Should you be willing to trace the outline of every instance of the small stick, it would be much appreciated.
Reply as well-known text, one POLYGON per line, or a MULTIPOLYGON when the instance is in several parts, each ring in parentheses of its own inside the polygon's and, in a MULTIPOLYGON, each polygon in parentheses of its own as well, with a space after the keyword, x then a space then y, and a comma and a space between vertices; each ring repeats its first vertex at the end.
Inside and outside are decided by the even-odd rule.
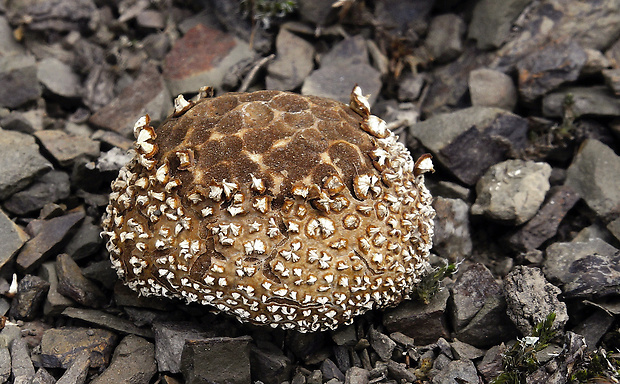
POLYGON ((248 74, 244 79, 237 92, 246 92, 257 73, 260 69, 271 61, 275 58, 275 54, 271 54, 263 58, 254 64, 254 65, 251 69, 248 74))

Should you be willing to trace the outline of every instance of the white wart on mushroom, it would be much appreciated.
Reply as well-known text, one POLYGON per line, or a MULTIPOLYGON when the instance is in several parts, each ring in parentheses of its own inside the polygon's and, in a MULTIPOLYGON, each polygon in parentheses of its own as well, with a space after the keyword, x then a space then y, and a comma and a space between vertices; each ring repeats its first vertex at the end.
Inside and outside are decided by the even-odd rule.
POLYGON ((242 320, 305 332, 332 329, 371 309, 395 305, 407 297, 428 269, 428 256, 431 245, 434 213, 422 173, 433 169, 428 155, 414 163, 410 154, 382 120, 370 114, 368 102, 356 86, 349 105, 323 98, 276 91, 228 94, 215 98, 203 96, 195 104, 178 97, 174 114, 155 130, 146 115, 134 125, 136 155, 120 172, 113 186, 103 224, 112 263, 127 285, 142 294, 174 297, 213 306, 242 320))

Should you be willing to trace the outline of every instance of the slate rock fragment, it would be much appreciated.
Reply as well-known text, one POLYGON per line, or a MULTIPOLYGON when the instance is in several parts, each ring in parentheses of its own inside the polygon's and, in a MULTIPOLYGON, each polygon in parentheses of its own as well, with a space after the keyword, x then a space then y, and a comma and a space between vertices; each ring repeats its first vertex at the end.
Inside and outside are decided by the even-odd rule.
POLYGON ((25 189, 14 194, 3 203, 6 210, 17 215, 25 215, 41 209, 48 203, 52 203, 67 198, 70 193, 70 184, 69 175, 65 172, 53 170, 38 178, 35 182, 25 189))
POLYGON ((440 256, 453 262, 464 259, 471 254, 473 248, 470 230, 469 215, 469 205, 462 200, 445 198, 440 196, 436 196, 433 201, 433 206, 436 212, 433 242, 433 250, 440 256))
POLYGON ((465 360, 458 360, 450 361, 447 366, 431 379, 431 384, 444 384, 457 382, 472 383, 478 383, 478 377, 476 369, 473 363, 469 360, 463 359, 465 360))
POLYGON ((74 260, 69 255, 62 253, 57 256, 56 263, 56 270, 58 277, 58 292, 63 295, 72 299, 81 305, 94 308, 102 307, 108 300, 102 291, 92 282, 84 276, 80 268, 74 260))
POLYGON ((380 332, 374 328, 370 326, 369 333, 369 340, 370 344, 375 351, 383 361, 388 361, 392 358, 392 354, 396 346, 396 342, 395 342, 386 335, 380 332))
POLYGON ((457 58, 463 51, 463 35, 466 29, 466 25, 462 18, 455 14, 449 13, 436 16, 430 22, 428 33, 424 43, 427 48, 435 60, 440 63, 448 62, 457 58))
POLYGON ((310 73, 314 66, 314 57, 315 51, 314 46, 304 39, 298 36, 284 27, 283 26, 280 30, 276 39, 276 58, 267 66, 266 89, 289 90, 293 90, 302 84, 304 80, 310 73))
POLYGON ((32 377, 35 375, 35 370, 28 349, 26 342, 23 338, 17 337, 10 343, 11 366, 12 376, 15 383, 25 384, 30 382, 32 377))
POLYGON ((135 384, 148 384, 157 371, 157 367, 155 359, 155 349, 153 344, 142 338, 134 335, 128 335, 123 338, 115 349, 109 366, 96 378, 90 384, 120 383, 125 382, 135 384))
POLYGON ((250 344, 251 338, 247 336, 237 337, 238 338, 219 337, 197 340, 187 340, 183 349, 181 360, 181 371, 187 384, 194 384, 208 382, 226 382, 232 384, 245 384, 250 382, 250 344))
POLYGON ((0 107, 4 107, 14 109, 36 100, 41 96, 41 89, 36 76, 37 69, 34 56, 20 54, 6 56, 0 57, 0 82, 3 86, 0 89, 0 107))
POLYGON ((90 355, 88 351, 82 350, 76 357, 73 361, 71 365, 64 373, 56 383, 57 384, 81 384, 85 383, 89 370, 90 362, 90 355))
POLYGON ((492 0, 482 0, 475 5, 473 12, 472 19, 469 26, 468 37, 476 40, 478 49, 492 49, 501 46, 509 36, 514 21, 524 8, 528 5, 529 1, 525 0, 514 0, 497 2, 492 0))
POLYGON ((476 188, 477 196, 476 201, 471 208, 471 213, 475 215, 484 215, 489 218, 497 221, 519 225, 524 223, 534 216, 543 202, 546 194, 550 187, 549 180, 551 173, 551 168, 547 163, 518 160, 508 160, 492 166, 477 183, 476 188))
POLYGON ((564 88, 550 93, 543 98, 542 103, 542 111, 544 116, 549 117, 563 117, 568 103, 571 113, 577 116, 606 116, 613 117, 620 116, 620 101, 607 86, 594 86, 588 87, 574 87, 564 88))
POLYGON ((55 58, 51 57, 42 60, 38 62, 37 77, 39 81, 45 88, 45 90, 57 96, 69 99, 78 99, 81 95, 81 84, 79 76, 70 66, 55 58))
POLYGON ((477 106, 494 107, 512 111, 515 107, 517 103, 517 90, 511 77, 499 71, 486 68, 480 68, 470 72, 469 77, 469 88, 472 105, 477 106))
POLYGON ((620 157, 611 148, 597 140, 589 139, 582 144, 567 171, 566 185, 570 186, 585 200, 589 207, 603 219, 612 218, 620 213, 620 170, 620 157))
POLYGON ((553 324, 553 329, 558 330, 562 330, 568 319, 566 304, 559 301, 557 296, 561 293, 560 289, 548 282, 540 269, 536 268, 517 266, 507 275, 504 281, 504 290, 508 308, 507 313, 512 321, 523 335, 529 335, 536 324, 544 320, 552 312, 557 315, 553 324))
POLYGON ((51 285, 38 276, 26 275, 18 283, 17 293, 13 299, 10 312, 10 316, 16 319, 23 320, 33 320, 39 315, 38 311, 40 310, 51 285))
POLYGON ((62 327, 48 329, 43 335, 41 342, 40 360, 43 367, 50 368, 69 368, 82 351, 87 351, 89 355, 90 367, 95 368, 99 368, 107 366, 116 342, 117 336, 113 333, 106 330, 93 328, 71 327, 62 327))
POLYGON ((0 269, 15 256, 23 245, 29 238, 29 237, 22 228, 17 225, 0 209, 0 269))
POLYGON ((41 142, 46 151, 50 153, 60 166, 64 167, 72 165, 78 158, 83 156, 94 159, 98 157, 100 153, 100 149, 99 142, 93 140, 85 136, 68 134, 64 131, 60 130, 44 130, 38 131, 34 134, 41 142))
POLYGON ((252 379, 261 381, 265 384, 279 384, 290 379, 293 366, 291 359, 286 356, 281 349, 269 342, 258 342, 257 345, 251 345, 250 356, 250 363, 252 379))
POLYGON ((544 262, 544 272, 548 279, 561 287, 565 298, 594 298, 607 296, 620 293, 620 250, 599 239, 594 239, 588 242, 572 242, 566 243, 558 242, 550 245, 546 250, 546 258, 544 262))
POLYGON ((58 315, 66 308, 74 304, 74 301, 62 295, 58 291, 58 275, 57 277, 55 262, 51 261, 42 264, 39 270, 39 276, 50 284, 50 288, 47 294, 43 309, 43 313, 46 315, 58 315))
POLYGON ((158 365, 158 370, 173 373, 179 373, 181 366, 181 356, 186 339, 198 340, 208 337, 207 333, 200 329, 195 324, 188 322, 154 322, 153 329, 155 340, 155 355, 158 365))
POLYGON ((0 129, 0 166, 3 170, 0 174, 0 200, 5 200, 16 192, 24 188, 36 178, 51 170, 52 166, 39 152, 39 147, 32 136, 23 133, 4 130, 0 129))

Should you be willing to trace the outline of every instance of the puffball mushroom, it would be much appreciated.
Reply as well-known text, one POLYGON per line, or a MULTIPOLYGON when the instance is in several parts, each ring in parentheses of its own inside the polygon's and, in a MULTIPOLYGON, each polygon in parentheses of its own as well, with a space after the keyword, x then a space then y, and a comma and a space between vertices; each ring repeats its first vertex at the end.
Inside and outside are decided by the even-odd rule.
POLYGON ((277 91, 234 93, 212 98, 205 89, 194 102, 177 97, 173 114, 155 130, 146 115, 135 124, 135 155, 111 185, 110 201, 102 222, 113 267, 129 287, 144 295, 173 297, 212 306, 241 320, 305 332, 332 329, 373 308, 392 306, 407 298, 429 267, 428 258, 432 240, 434 212, 423 174, 433 169, 429 154, 415 161, 382 119, 370 114, 369 104, 358 86, 353 89, 350 105, 324 98, 277 91))

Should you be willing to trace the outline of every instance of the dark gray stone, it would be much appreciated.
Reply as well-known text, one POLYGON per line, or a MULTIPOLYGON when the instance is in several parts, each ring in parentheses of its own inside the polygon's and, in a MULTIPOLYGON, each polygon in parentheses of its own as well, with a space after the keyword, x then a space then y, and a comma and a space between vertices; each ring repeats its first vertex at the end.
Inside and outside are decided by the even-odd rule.
POLYGON ((436 115, 422 122, 412 125, 409 130, 409 136, 418 140, 429 150, 433 153, 434 158, 444 166, 462 182, 472 186, 490 166, 508 158, 510 151, 524 148, 527 143, 528 126, 527 121, 511 113, 498 108, 480 107, 470 107, 455 112, 436 115))
POLYGON ((476 3, 469 27, 469 38, 476 39, 478 48, 483 49, 492 49, 501 46, 508 38, 515 20, 522 11, 531 1, 525 0, 513 0, 497 2, 492 0, 483 0, 476 3))
POLYGON ((574 242, 564 243, 558 242, 550 245, 546 250, 546 258, 544 264, 544 272, 549 280, 562 286, 563 296, 567 298, 584 298, 603 297, 620 293, 620 250, 599 239, 594 239, 588 242, 574 242))
POLYGON ((7 130, 17 131, 30 134, 43 129, 43 118, 45 114, 44 110, 40 109, 32 109, 34 110, 22 111, 13 111, 7 116, 0 119, 0 126, 7 130))
POLYGON ((563 340, 564 344, 560 354, 556 353, 554 358, 541 367, 536 371, 530 374, 526 378, 526 382, 531 383, 538 383, 561 384, 565 383, 567 378, 573 370, 573 367, 578 365, 582 360, 587 346, 583 337, 572 332, 567 332, 563 340))
POLYGON ((143 329, 138 327, 129 320, 115 316, 105 312, 98 310, 69 307, 62 312, 63 316, 81 320, 124 334, 132 334, 148 338, 153 338, 153 333, 148 329, 143 329))
POLYGON ((33 379, 31 384, 57 384, 57 382, 55 378, 44 368, 39 368, 36 373, 36 374, 33 379))
POLYGON ((0 344, 0 383, 6 383, 9 379, 12 371, 10 350, 7 345, 0 344))
POLYGON ((507 305, 507 313, 512 321, 523 335, 530 335, 533 328, 536 324, 544 320, 552 312, 557 315, 553 324, 553 329, 558 330, 562 330, 568 319, 566 304, 559 301, 557 297, 561 292, 559 288, 553 285, 548 282, 540 269, 520 266, 516 266, 506 277, 504 281, 504 289, 507 305))
POLYGON ((370 374, 368 370, 358 367, 352 367, 346 372, 345 379, 345 384, 369 384, 369 378, 370 374))
POLYGON ((450 290, 443 288, 432 299, 428 306, 419 302, 407 301, 402 303, 394 309, 385 310, 383 318, 383 324, 389 332, 400 332, 414 339, 417 345, 422 345, 434 342, 440 337, 449 337, 445 311, 450 290))
POLYGON ((469 88, 471 100, 473 106, 495 107, 510 111, 514 110, 517 102, 517 90, 511 77, 499 71, 486 68, 481 68, 470 72, 469 77, 469 88))
POLYGON ((267 66, 267 75, 265 80, 267 89, 288 90, 292 90, 300 86, 314 68, 314 46, 304 39, 296 35, 282 26, 279 32, 276 41, 276 59, 267 66))
POLYGON ((186 339, 200 340, 208 337, 208 334, 199 328, 195 324, 187 322, 154 322, 153 329, 155 340, 155 355, 158 365, 158 370, 173 373, 179 373, 181 366, 181 356, 186 339))
POLYGON ((494 378, 498 376, 503 370, 503 359, 502 355, 506 349, 505 345, 502 342, 502 344, 494 346, 488 349, 482 360, 477 364, 478 371, 487 382, 489 382, 494 378))
POLYGON ((560 117, 564 116, 566 103, 569 102, 570 110, 575 116, 620 116, 620 101, 607 86, 592 86, 590 87, 577 87, 565 88, 556 92, 552 92, 543 98, 543 115, 547 117, 560 117))
POLYGON ((10 312, 10 316, 16 319, 23 320, 32 320, 39 316, 39 312, 44 302, 46 296, 50 287, 50 284, 39 277, 38 276, 26 275, 19 281, 17 293, 13 299, 10 312))
POLYGON ((470 212, 475 215, 484 215, 492 220, 519 225, 524 223, 533 217, 537 212, 544 200, 546 193, 550 189, 549 180, 551 168, 547 163, 518 160, 508 160, 492 166, 480 179, 476 186, 477 198, 470 212))
POLYGON ((114 351, 110 365, 106 369, 103 373, 93 380, 90 384, 96 384, 119 383, 125 382, 135 384, 148 384, 157 371, 157 367, 155 359, 155 349, 153 344, 140 337, 133 335, 129 335, 124 337, 114 351))
MULTIPOLYGON (((398 100, 403 101, 412 101, 418 99, 426 82, 426 77, 420 74, 414 75, 408 72, 400 76, 398 84, 398 100)), ((410 125, 416 122, 415 120, 410 121, 410 125)))
POLYGON ((57 291, 61 294, 73 300, 82 305, 94 308, 98 308, 103 306, 108 303, 109 299, 104 294, 97 286, 83 275, 81 269, 73 259, 68 255, 63 253, 57 256, 56 263, 56 270, 58 278, 58 286, 57 291))
POLYGON ((0 269, 4 265, 15 256, 23 245, 29 238, 27 234, 17 225, 0 209, 0 269))
POLYGON ((58 278, 56 272, 55 262, 47 262, 42 264, 39 270, 39 276, 50 284, 50 288, 46 297, 43 309, 44 315, 58 315, 66 308, 74 304, 74 302, 68 298, 58 293, 58 278))
POLYGON ((587 351, 590 352, 596 350, 602 337, 609 331, 614 321, 614 316, 606 311, 599 309, 595 309, 593 313, 573 329, 575 333, 583 336, 587 346, 587 351))
POLYGON ((221 337, 198 340, 187 340, 182 352, 181 365, 181 370, 187 384, 212 383, 246 384, 251 382, 250 373, 250 344, 251 338, 246 336, 235 338, 221 337))
POLYGON ((349 325, 345 326, 340 326, 335 330, 331 332, 332 339, 336 345, 341 346, 352 346, 357 343, 357 339, 355 327, 354 325, 349 325))
POLYGON ((337 11, 332 7, 333 1, 331 0, 300 0, 297 2, 299 14, 303 20, 308 21, 314 24, 324 25, 333 20, 337 11))
POLYGON ((293 367, 291 360, 283 353, 281 349, 270 343, 264 342, 259 342, 257 346, 252 345, 250 351, 250 363, 252 380, 258 380, 266 384, 280 384, 290 379, 291 374, 293 367))
POLYGON ((78 98, 81 94, 81 84, 79 76, 73 70, 70 66, 55 58, 49 58, 42 59, 38 64, 37 73, 37 77, 39 81, 49 93, 66 98, 78 98))
POLYGON ((41 96, 41 90, 36 75, 37 69, 34 57, 27 55, 17 54, 8 56, 0 57, 0 82, 3 86, 0 89, 0 107, 5 107, 14 109, 36 100, 41 96))
POLYGON ((343 373, 331 359, 326 358, 321 365, 321 369, 323 381, 328 381, 333 379, 337 379, 341 382, 345 382, 345 376, 343 373))
POLYGON ((485 348, 496 344, 501 341, 505 341, 509 340, 513 337, 517 336, 517 332, 514 326, 506 314, 506 301, 503 295, 488 297, 483 306, 469 322, 466 326, 457 332, 456 335, 460 340, 479 348, 485 348))
POLYGON ((69 1, 61 0, 44 0, 33 2, 12 2, 8 8, 11 21, 16 24, 25 19, 29 20, 27 28, 31 30, 43 31, 50 30, 64 32, 78 30, 87 24, 95 12, 96 6, 92 0, 73 0, 69 1))
POLYGON ((83 350, 76 356, 71 365, 60 378, 55 384, 81 384, 85 383, 89 368, 90 364, 90 352, 83 350))
POLYGON ((428 16, 431 11, 435 1, 423 0, 382 0, 376 4, 375 11, 375 16, 377 20, 382 20, 382 22, 394 29, 394 34, 398 36, 406 35, 412 32, 420 33, 426 25, 428 16))
POLYGON ((370 344, 375 351, 383 361, 388 361, 392 358, 392 354, 396 346, 396 343, 386 335, 380 332, 374 328, 370 326, 369 333, 369 340, 370 344))
POLYGON ((450 344, 452 348, 453 353, 456 360, 474 360, 484 356, 485 355, 485 351, 469 344, 463 342, 455 338, 450 344))
POLYGON ((620 178, 620 157, 609 147, 599 141, 592 139, 588 139, 582 144, 567 171, 566 185, 574 189, 599 216, 605 219, 617 216, 620 212, 620 178))
POLYGON ((39 148, 32 136, 18 132, 8 131, 0 129, 0 167, 3 171, 0 174, 0 200, 5 200, 16 192, 26 187, 34 179, 51 170, 52 166, 39 152, 39 148))
POLYGON ((13 340, 10 346, 11 362, 11 367, 14 383, 24 384, 29 383, 35 374, 35 370, 28 349, 25 339, 18 337, 13 340))
POLYGON ((435 60, 439 63, 444 63, 456 59, 463 51, 463 35, 466 30, 466 26, 464 20, 458 15, 450 13, 446 13, 437 16, 432 19, 429 28, 425 41, 425 45, 435 60))
POLYGON ((453 262, 466 258, 471 254, 473 245, 472 244, 469 221, 469 206, 463 201, 459 199, 449 199, 438 196, 433 199, 433 206, 436 212, 434 221, 435 225, 433 240, 433 250, 440 256, 453 262))
POLYGON ((4 202, 5 209, 17 215, 25 215, 39 210, 48 203, 52 203, 67 198, 70 193, 70 183, 68 174, 61 171, 51 171, 40 177, 35 182, 25 189, 14 194, 4 202))
POLYGON ((89 358, 89 366, 93 368, 99 368, 107 366, 111 355, 117 340, 117 336, 112 332, 100 329, 75 327, 52 328, 45 331, 41 340, 40 349, 41 349, 40 356, 41 365, 46 368, 69 368, 82 352, 87 351, 89 358))
POLYGON ((77 230, 75 234, 65 246, 64 251, 71 256, 72 259, 79 260, 87 258, 97 253, 101 248, 103 244, 103 240, 100 235, 101 227, 98 225, 93 224, 93 219, 88 215, 77 230))
POLYGON ((540 246, 547 240, 556 235, 558 227, 570 209, 579 201, 580 197, 571 187, 564 185, 551 189, 548 197, 534 217, 507 239, 511 245, 517 249, 524 251, 534 250, 540 246))
POLYGON ((156 68, 149 66, 143 70, 133 83, 124 88, 120 94, 102 108, 92 115, 89 122, 96 127, 116 132, 127 137, 133 137, 133 127, 137 119, 146 114, 151 117, 153 126, 162 121, 173 107, 162 77, 156 68))
POLYGON ((482 264, 477 263, 472 265, 460 274, 450 289, 451 293, 450 300, 450 315, 454 329, 458 332, 464 328, 469 323, 485 304, 488 299, 502 295, 502 288, 496 281, 491 272, 482 264))
POLYGON ((46 151, 48 151, 59 164, 64 167, 72 165, 77 158, 84 157, 94 159, 98 157, 100 153, 100 146, 99 142, 93 140, 88 137, 79 135, 72 135, 68 134, 64 131, 58 130, 44 130, 38 131, 34 134, 41 142, 46 151))
POLYGON ((387 366, 389 377, 398 380, 398 382, 405 382, 412 383, 416 381, 417 379, 416 375, 412 372, 403 364, 396 362, 392 360, 387 361, 387 366))
POLYGON ((358 84, 365 95, 370 94, 369 100, 372 104, 376 100, 382 85, 379 72, 368 64, 363 63, 346 66, 335 65, 322 67, 314 71, 306 78, 302 87, 302 94, 307 95, 322 96, 346 103, 350 102, 350 95, 354 85, 358 84))
POLYGON ((40 229, 37 234, 24 245, 17 257, 16 261, 18 268, 27 273, 34 270, 40 265, 49 257, 53 255, 57 249, 61 246, 63 241, 69 237, 85 216, 84 212, 78 211, 40 222, 40 229))
POLYGON ((479 380, 475 366, 470 360, 456 360, 451 362, 435 376, 431 380, 431 384, 452 384, 456 382, 461 383, 475 384, 479 382, 479 380))

